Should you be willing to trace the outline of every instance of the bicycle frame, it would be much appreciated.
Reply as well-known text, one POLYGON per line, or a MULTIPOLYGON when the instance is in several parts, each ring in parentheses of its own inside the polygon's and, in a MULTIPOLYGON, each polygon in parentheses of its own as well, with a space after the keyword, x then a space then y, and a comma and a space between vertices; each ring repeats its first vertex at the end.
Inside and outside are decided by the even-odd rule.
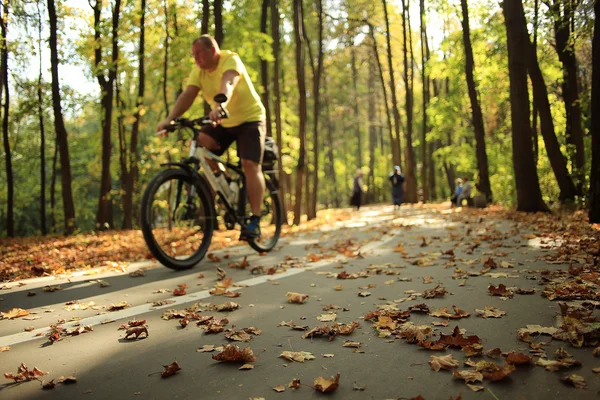
MULTIPOLYGON (((223 159, 207 149, 197 144, 197 138, 199 131, 196 127, 187 127, 193 131, 194 137, 190 140, 189 157, 179 162, 162 163, 161 166, 177 166, 186 170, 196 179, 207 182, 214 192, 218 194, 226 208, 228 213, 234 216, 237 221, 240 225, 245 226, 247 216, 243 214, 243 210, 245 210, 246 200, 245 192, 246 188, 246 181, 244 173, 240 166, 231 163, 223 159), (208 159, 213 160, 225 166, 225 168, 236 172, 240 178, 240 184, 237 208, 237 211, 235 206, 219 186, 215 174, 209 164, 208 159), (190 168, 190 164, 194 164, 194 168, 190 168), (202 176, 199 171, 203 172, 202 176)), ((186 202, 191 205, 195 190, 193 184, 188 192, 186 202)), ((174 209, 176 209, 180 203, 182 192, 182 187, 177 187, 176 202, 174 209)))

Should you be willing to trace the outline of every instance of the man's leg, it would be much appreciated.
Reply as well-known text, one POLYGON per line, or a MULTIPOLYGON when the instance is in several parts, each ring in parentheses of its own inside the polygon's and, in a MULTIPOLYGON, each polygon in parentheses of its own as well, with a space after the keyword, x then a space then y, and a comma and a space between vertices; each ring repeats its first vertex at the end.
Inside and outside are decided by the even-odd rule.
MULTIPOLYGON (((203 147, 213 152, 214 152, 220 149, 220 146, 213 137, 204 132, 200 132, 198 136, 198 144, 203 147)), ((207 161, 211 168, 213 172, 218 171, 218 165, 216 161, 207 158, 207 161)))
POLYGON ((262 208, 262 204, 265 191, 265 182, 261 164, 250 160, 242 159, 242 166, 246 179, 249 201, 253 215, 260 216, 262 208))

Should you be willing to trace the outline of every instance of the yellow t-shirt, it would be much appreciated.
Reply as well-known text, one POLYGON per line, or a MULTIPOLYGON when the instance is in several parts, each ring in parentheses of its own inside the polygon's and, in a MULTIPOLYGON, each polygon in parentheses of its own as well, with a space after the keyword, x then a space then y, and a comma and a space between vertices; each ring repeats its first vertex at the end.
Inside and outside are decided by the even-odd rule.
POLYGON ((259 96, 255 90, 246 70, 239 56, 235 53, 228 50, 221 50, 219 62, 217 68, 211 72, 201 69, 195 64, 189 76, 187 84, 198 87, 202 92, 205 99, 211 106, 215 106, 214 97, 220 92, 221 80, 224 72, 230 70, 234 70, 239 73, 240 79, 234 88, 232 96, 227 104, 228 118, 222 120, 223 127, 234 127, 242 124, 246 122, 253 122, 260 121, 265 119, 265 110, 259 96))

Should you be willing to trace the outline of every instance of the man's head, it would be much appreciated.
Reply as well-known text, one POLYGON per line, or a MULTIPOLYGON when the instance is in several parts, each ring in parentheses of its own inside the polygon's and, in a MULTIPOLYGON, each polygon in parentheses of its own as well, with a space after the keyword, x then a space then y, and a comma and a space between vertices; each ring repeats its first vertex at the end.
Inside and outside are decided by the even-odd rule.
POLYGON ((200 69, 212 71, 217 67, 220 55, 220 48, 214 38, 208 35, 202 35, 193 41, 192 46, 192 52, 196 64, 200 69))
POLYGON ((395 172, 400 173, 401 171, 401 170, 400 166, 396 165, 395 167, 394 165, 394 170, 395 172))

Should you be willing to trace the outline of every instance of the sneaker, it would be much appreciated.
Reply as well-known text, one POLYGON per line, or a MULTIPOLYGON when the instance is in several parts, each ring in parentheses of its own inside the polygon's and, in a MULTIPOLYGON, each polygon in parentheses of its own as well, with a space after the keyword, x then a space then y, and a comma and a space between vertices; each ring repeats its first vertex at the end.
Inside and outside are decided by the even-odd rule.
POLYGON ((261 236, 260 225, 260 218, 257 216, 252 216, 248 224, 242 231, 239 240, 248 240, 258 238, 261 236))

